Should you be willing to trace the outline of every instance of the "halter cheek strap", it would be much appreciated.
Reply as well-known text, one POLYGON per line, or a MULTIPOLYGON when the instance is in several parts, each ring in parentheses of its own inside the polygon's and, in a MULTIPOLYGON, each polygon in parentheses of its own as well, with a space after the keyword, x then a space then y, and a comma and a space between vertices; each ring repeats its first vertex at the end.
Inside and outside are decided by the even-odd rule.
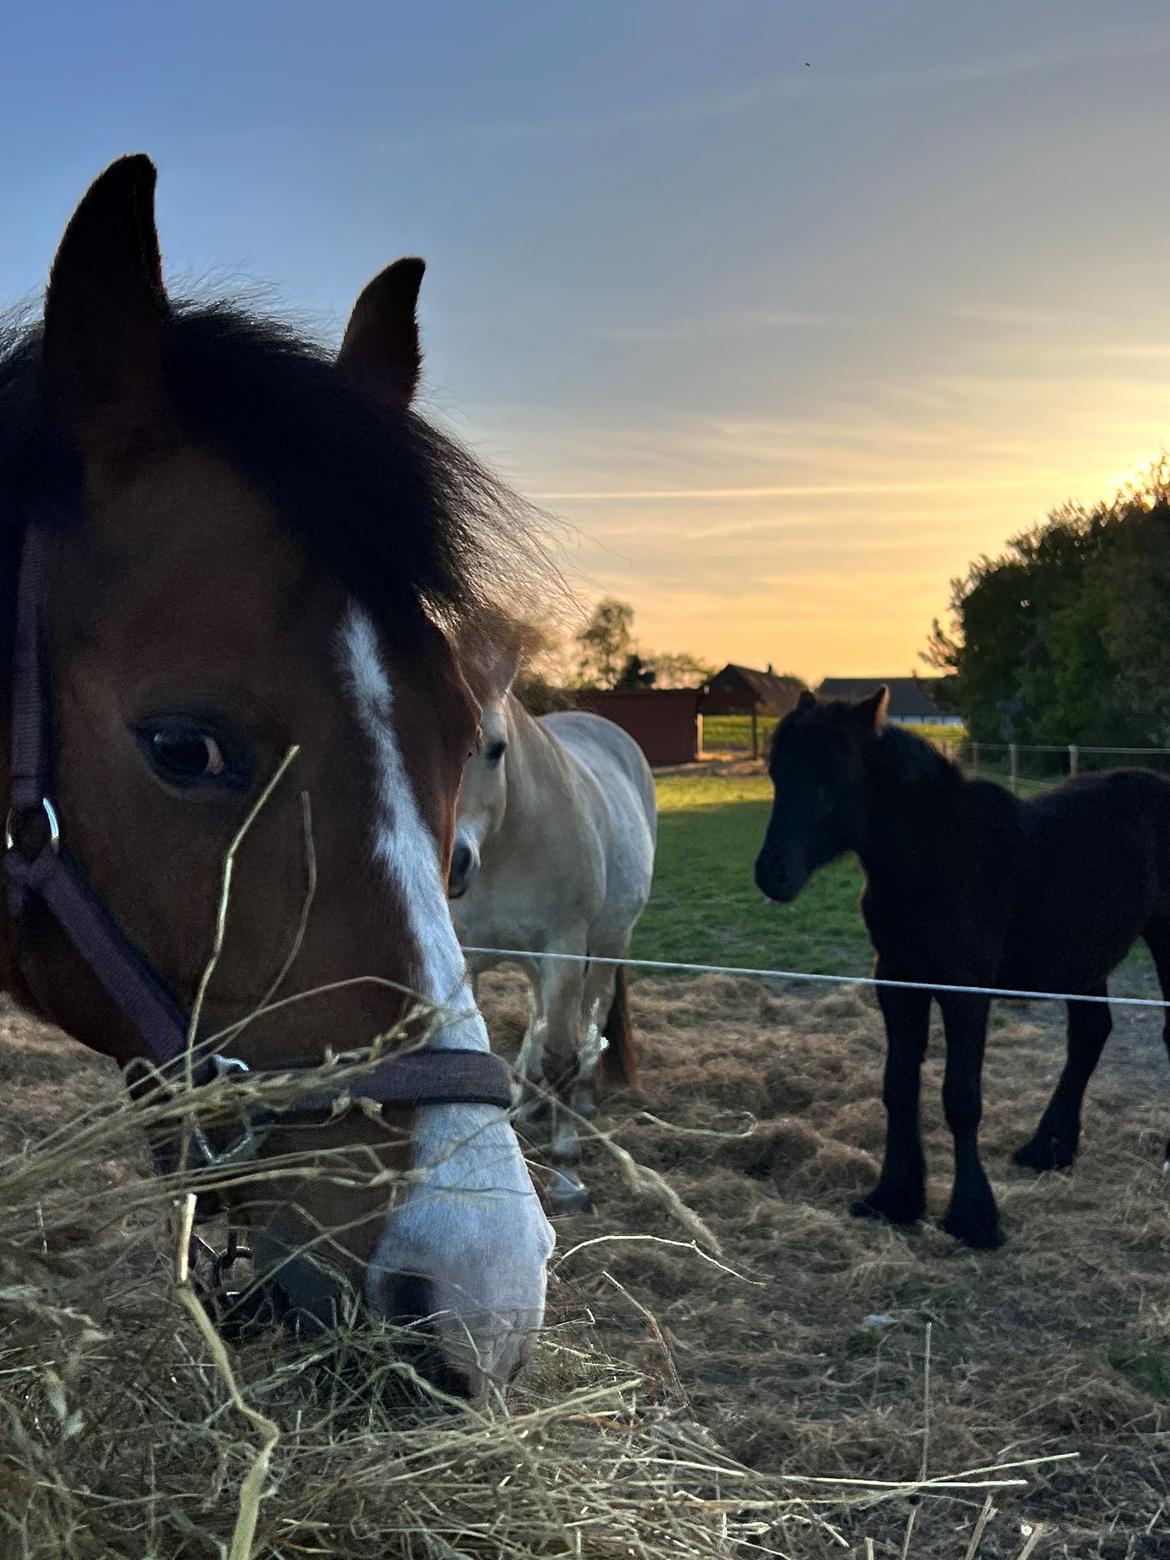
MULTIPOLYGON (((129 939, 61 841, 61 827, 52 798, 52 711, 45 624, 49 532, 44 520, 31 519, 25 531, 17 592, 13 674, 11 793, 5 833, 4 867, 10 916, 20 926, 34 899, 48 912, 141 1040, 145 1057, 162 1073, 178 1074, 176 1064, 187 1057, 189 1018, 141 949, 129 939)), ((342 1094, 384 1105, 408 1107, 455 1103, 482 1104, 508 1110, 512 1103, 510 1072, 502 1058, 485 1051, 424 1047, 385 1057, 363 1078, 335 1091, 319 1090, 279 1114, 288 1118, 326 1110, 342 1094)), ((232 1070, 249 1070, 234 1059, 203 1055, 192 1073, 197 1084, 208 1082, 230 1063, 232 1070)), ((315 1063, 279 1067, 281 1074, 308 1069, 315 1063)))

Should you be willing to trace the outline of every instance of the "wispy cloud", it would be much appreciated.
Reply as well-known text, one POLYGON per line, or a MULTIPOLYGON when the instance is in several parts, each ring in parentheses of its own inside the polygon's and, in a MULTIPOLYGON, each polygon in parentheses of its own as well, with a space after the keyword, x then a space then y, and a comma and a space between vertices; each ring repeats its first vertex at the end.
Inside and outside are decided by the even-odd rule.
POLYGON ((914 68, 855 72, 829 71, 818 68, 819 62, 728 91, 696 94, 675 101, 590 115, 539 120, 434 124, 391 138, 393 146, 469 139, 507 144, 548 137, 576 138, 723 119, 784 104, 836 98, 848 99, 900 94, 1055 72, 1084 64, 1148 57, 1170 51, 1170 25, 1157 27, 1121 25, 1053 39, 1042 46, 1005 51, 978 59, 953 58, 914 68))
POLYGON ((1018 306, 989 303, 972 302, 940 306, 938 311, 945 317, 958 320, 1002 326, 1015 329, 1036 330, 1050 329, 1070 322, 1048 312, 1018 306))
POLYGON ((604 327, 596 333, 599 339, 638 342, 662 342, 702 340, 754 333, 760 329, 819 328, 841 322, 836 317, 813 311, 789 310, 751 310, 733 313, 684 318, 648 325, 604 327))
MULTIPOLYGON (((1020 487, 1021 476, 1017 475, 1009 478, 972 480, 967 479, 918 482, 889 482, 792 484, 746 487, 593 490, 538 492, 531 495, 537 502, 570 502, 691 501, 881 494, 885 495, 956 492, 966 492, 975 489, 989 491, 1020 487)), ((1051 472, 1031 473, 1032 481, 1051 482, 1051 472)))
POLYGON ((1110 343, 1091 346, 1084 349, 1092 355, 1098 354, 1118 357, 1138 361, 1170 361, 1170 342, 1151 342, 1126 344, 1110 343))
POLYGON ((694 94, 671 101, 626 107, 609 105, 604 112, 526 119, 437 120, 387 132, 313 124, 291 117, 248 126, 200 132, 201 145, 285 148, 298 142, 317 151, 341 135, 350 150, 357 144, 377 155, 441 146, 466 144, 507 146, 548 139, 577 140, 728 119, 789 104, 890 96, 1062 71, 1076 66, 1147 58, 1170 52, 1170 18, 1165 25, 1119 25, 1053 38, 1042 46, 1007 50, 975 59, 951 58, 901 70, 837 71, 823 68, 817 58, 778 74, 728 90, 694 94))

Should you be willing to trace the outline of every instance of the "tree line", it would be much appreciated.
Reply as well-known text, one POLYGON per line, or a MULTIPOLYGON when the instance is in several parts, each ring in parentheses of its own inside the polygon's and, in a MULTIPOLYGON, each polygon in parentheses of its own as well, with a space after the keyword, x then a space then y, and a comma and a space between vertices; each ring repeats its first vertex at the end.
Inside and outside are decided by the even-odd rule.
POLYGON ((999 556, 976 559, 964 576, 951 582, 950 625, 934 623, 924 660, 947 675, 946 696, 964 716, 972 739, 996 742, 1170 747, 1170 464, 1163 460, 1138 484, 1090 508, 1067 504, 1051 511, 1044 522, 1013 537, 999 556))
POLYGON ((640 647, 634 630, 635 612, 629 603, 607 596, 596 603, 587 622, 569 638, 552 623, 524 624, 526 645, 523 671, 517 681, 517 690, 526 706, 537 712, 559 707, 574 690, 638 687, 676 688, 698 687, 712 676, 718 668, 687 652, 653 652, 640 647))

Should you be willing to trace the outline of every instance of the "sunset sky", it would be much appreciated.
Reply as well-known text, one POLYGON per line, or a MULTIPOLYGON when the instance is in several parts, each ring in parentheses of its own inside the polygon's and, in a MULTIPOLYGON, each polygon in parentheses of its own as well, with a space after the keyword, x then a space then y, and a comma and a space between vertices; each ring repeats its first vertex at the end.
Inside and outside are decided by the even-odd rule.
POLYGON ((170 271, 179 283, 268 281, 274 299, 335 340, 360 285, 397 253, 425 255, 426 405, 566 523, 567 557, 583 600, 613 592, 633 602, 643 646, 793 669, 807 676, 909 673, 955 573, 1063 500, 1102 497, 1161 452, 1170 426, 1170 10, 1164 0, 986 0, 977 7, 936 0, 590 0, 570 6, 523 0, 396 3, 115 4, 22 6, 4 19, 5 89, 0 96, 0 298, 35 296, 63 224, 89 179, 120 151, 146 149, 160 165, 160 224, 170 271))

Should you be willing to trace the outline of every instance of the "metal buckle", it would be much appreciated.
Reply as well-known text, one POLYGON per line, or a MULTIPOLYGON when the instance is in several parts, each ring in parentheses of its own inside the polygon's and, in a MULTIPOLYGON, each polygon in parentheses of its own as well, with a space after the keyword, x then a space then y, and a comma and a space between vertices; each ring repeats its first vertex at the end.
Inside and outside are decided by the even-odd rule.
MULTIPOLYGON (((274 1123, 264 1127, 255 1126, 247 1115, 243 1114, 241 1118, 245 1127, 242 1135, 228 1148, 220 1152, 214 1151, 203 1128, 197 1124, 193 1127, 192 1140, 206 1168, 216 1168, 246 1162, 257 1154, 271 1132, 274 1123)), ((208 1059, 217 1079, 233 1075, 247 1075, 250 1071, 248 1065, 238 1058, 216 1054, 208 1059)))
MULTIPOLYGON (((48 797, 42 797, 39 804, 39 809, 47 823, 49 832, 47 841, 28 860, 35 860, 46 847, 56 853, 60 848, 60 828, 59 819, 55 809, 48 797)), ((5 845, 9 852, 18 849, 15 833, 15 826, 19 815, 37 812, 37 807, 19 808, 9 808, 5 824, 5 845)))

